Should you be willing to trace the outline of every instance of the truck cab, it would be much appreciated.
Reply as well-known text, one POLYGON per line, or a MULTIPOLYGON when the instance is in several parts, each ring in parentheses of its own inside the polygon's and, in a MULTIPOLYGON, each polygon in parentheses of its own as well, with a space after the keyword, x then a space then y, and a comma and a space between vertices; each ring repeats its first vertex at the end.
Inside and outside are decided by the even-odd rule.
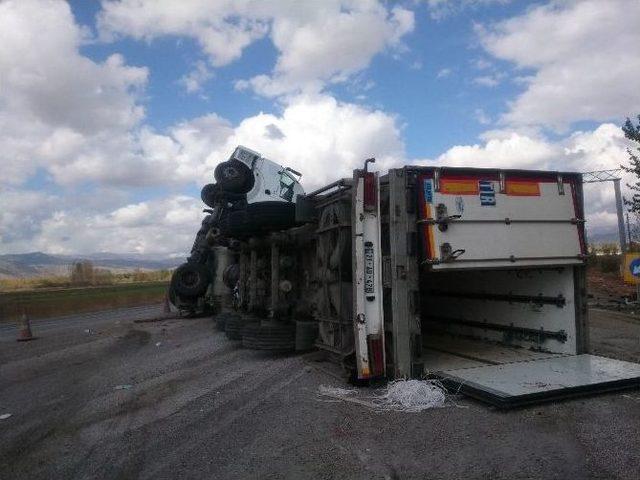
POLYGON ((301 174, 290 168, 282 166, 243 146, 238 146, 227 160, 218 164, 214 171, 214 182, 204 186, 201 191, 202 200, 209 208, 195 239, 188 259, 173 274, 169 295, 172 303, 181 310, 192 313, 214 311, 214 305, 219 303, 223 269, 218 266, 227 265, 229 253, 220 249, 229 247, 229 241, 292 227, 295 223, 295 200, 298 195, 304 195, 304 190, 300 183, 301 174))

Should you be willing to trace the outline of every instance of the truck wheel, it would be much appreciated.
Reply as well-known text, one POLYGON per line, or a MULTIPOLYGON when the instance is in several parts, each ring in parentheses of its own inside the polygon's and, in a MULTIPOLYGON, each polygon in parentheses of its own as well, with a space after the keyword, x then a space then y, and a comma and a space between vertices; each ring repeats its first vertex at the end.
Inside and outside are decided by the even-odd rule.
POLYGON ((225 318, 225 332, 228 339, 233 340, 242 340, 242 330, 245 322, 241 316, 237 314, 231 314, 225 318))
POLYGON ((188 262, 179 266, 173 274, 171 282, 171 286, 178 295, 191 298, 198 297, 204 294, 210 282, 210 275, 206 266, 198 263, 188 262))
POLYGON ((238 193, 246 193, 252 188, 255 181, 250 168, 241 162, 235 160, 220 163, 214 170, 214 176, 217 181, 223 190, 238 193))
POLYGON ((202 188, 201 193, 201 198, 203 202, 208 206, 212 208, 216 207, 216 197, 219 191, 218 185, 214 184, 207 184, 202 188))
POLYGON ((295 325, 263 325, 255 323, 244 326, 242 333, 242 346, 249 349, 283 352, 293 351, 295 348, 295 325))
POLYGON ((229 212, 226 222, 225 233, 230 236, 235 236, 239 237, 272 231, 283 230, 295 226, 295 204, 286 202, 280 202, 272 201, 270 202, 261 202, 247 205, 246 209, 233 211, 229 212))

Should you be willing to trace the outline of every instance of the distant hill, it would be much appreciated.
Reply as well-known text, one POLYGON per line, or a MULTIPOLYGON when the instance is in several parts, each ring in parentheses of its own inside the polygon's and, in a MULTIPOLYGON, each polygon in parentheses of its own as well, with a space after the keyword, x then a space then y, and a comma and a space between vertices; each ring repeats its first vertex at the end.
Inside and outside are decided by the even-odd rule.
POLYGON ((617 231, 605 232, 594 232, 592 233, 587 231, 587 240, 589 244, 594 245, 598 245, 608 243, 612 243, 619 244, 619 237, 617 231))
POLYGON ((52 255, 39 252, 31 252, 33 253, 0 255, 0 278, 14 278, 59 275, 67 274, 70 265, 79 260, 90 260, 96 268, 106 269, 115 272, 124 272, 138 270, 152 270, 171 269, 176 267, 186 259, 182 257, 163 257, 150 255, 132 254, 126 255, 102 252, 86 255, 52 255))

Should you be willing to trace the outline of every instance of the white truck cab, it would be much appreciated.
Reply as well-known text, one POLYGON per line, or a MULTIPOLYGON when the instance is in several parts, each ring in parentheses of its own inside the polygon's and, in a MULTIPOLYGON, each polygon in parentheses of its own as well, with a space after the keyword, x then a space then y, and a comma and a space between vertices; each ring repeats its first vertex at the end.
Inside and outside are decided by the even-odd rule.
POLYGON ((242 146, 238 146, 229 158, 228 162, 236 161, 248 167, 253 177, 252 188, 246 194, 248 204, 269 201, 275 201, 294 202, 297 195, 304 195, 304 190, 299 181, 302 175, 291 168, 282 166, 262 156, 257 152, 242 146))

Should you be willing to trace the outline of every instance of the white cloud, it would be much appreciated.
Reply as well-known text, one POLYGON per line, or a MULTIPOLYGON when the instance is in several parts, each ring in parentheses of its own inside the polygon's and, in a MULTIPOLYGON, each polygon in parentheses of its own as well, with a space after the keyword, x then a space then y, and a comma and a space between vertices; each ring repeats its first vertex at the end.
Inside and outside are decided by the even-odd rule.
POLYGON ((473 79, 473 83, 480 86, 489 87, 494 87, 500 84, 502 80, 506 75, 502 73, 495 73, 497 74, 485 75, 479 76, 473 79))
POLYGON ((166 35, 188 36, 197 40, 214 66, 226 65, 239 58, 244 48, 267 33, 279 54, 272 73, 238 81, 236 88, 251 88, 261 95, 278 96, 302 91, 318 93, 329 82, 341 82, 367 67, 374 56, 387 48, 402 49, 401 38, 414 29, 414 17, 412 12, 399 6, 388 9, 377 1, 330 0, 312 3, 289 1, 233 1, 209 2, 202 0, 183 1, 178 4, 168 1, 123 0, 103 2, 103 10, 98 17, 98 26, 104 39, 120 35, 149 40, 166 35))
POLYGON ((550 168, 555 155, 559 152, 559 148, 551 143, 541 138, 532 137, 514 131, 508 132, 492 133, 482 144, 466 145, 458 145, 451 148, 435 159, 436 163, 449 166, 490 167, 499 168, 530 168, 541 169, 550 168))
POLYGON ((148 72, 146 68, 126 66, 121 55, 113 54, 102 63, 96 63, 78 53, 78 47, 86 38, 85 31, 75 24, 68 5, 64 2, 22 0, 0 2, 0 126, 0 161, 4 167, 0 183, 19 184, 40 168, 48 170, 59 183, 68 183, 69 177, 67 169, 70 163, 81 163, 85 160, 87 165, 104 162, 117 164, 122 149, 128 142, 129 131, 138 124, 145 114, 138 101, 140 93, 146 84, 148 72))
MULTIPOLYGON (((188 252, 202 217, 199 200, 186 196, 170 196, 170 197, 127 205, 107 213, 95 213, 78 210, 74 211, 54 210, 39 226, 38 232, 29 242, 31 249, 50 253, 69 254, 98 252, 131 253, 156 253, 171 254, 188 252)), ((24 250, 24 244, 15 246, 15 251, 24 250)))
MULTIPOLYGON (((347 174, 366 158, 376 154, 383 169, 404 157, 404 149, 396 119, 384 112, 338 101, 327 95, 292 95, 282 101, 280 114, 259 113, 234 125, 213 113, 176 124, 162 132, 145 125, 141 103, 148 76, 147 68, 127 66, 122 56, 113 54, 100 64, 80 54, 79 49, 87 37, 83 29, 77 25, 66 2, 26 0, 0 2, 0 161, 3 167, 0 189, 0 251, 42 250, 52 252, 134 251, 143 252, 188 251, 201 216, 199 199, 171 196, 152 201, 131 203, 133 189, 142 186, 163 186, 178 189, 188 185, 209 183, 214 167, 229 156, 237 144, 246 144, 276 161, 303 171, 308 189, 347 174), (46 181, 62 187, 62 193, 53 195, 20 187, 37 172, 46 181)), ((207 75, 194 76, 185 85, 196 89, 207 75)), ((348 62, 341 64, 341 71, 346 72, 348 62)))
POLYGON ((367 67, 374 56, 388 46, 398 46, 402 36, 414 29, 413 13, 400 7, 394 7, 390 12, 376 3, 355 3, 347 10, 336 4, 330 10, 321 9, 312 18, 301 21, 288 18, 276 18, 273 24, 272 39, 280 54, 271 76, 260 75, 249 80, 249 84, 257 93, 268 96, 276 96, 299 90, 313 92, 320 91, 325 83, 343 81, 355 73, 367 67))
MULTIPOLYGON (((610 169, 616 169, 628 161, 626 149, 629 144, 620 128, 613 124, 605 123, 590 131, 578 131, 555 142, 531 131, 498 130, 487 132, 483 135, 484 142, 472 145, 458 145, 451 148, 436 158, 426 162, 449 166, 490 167, 499 168, 549 170, 581 172, 610 169)), ((589 231, 598 232, 609 230, 616 225, 615 197, 612 183, 599 183, 584 185, 585 203, 589 231)), ((627 174, 622 174, 623 194, 628 191, 624 184, 634 180, 627 174)))
POLYGON ((533 69, 535 74, 525 77, 526 90, 513 102, 503 120, 512 125, 541 125, 563 131, 574 122, 583 120, 604 121, 624 117, 640 110, 640 98, 636 83, 640 75, 640 57, 631 46, 640 44, 640 30, 637 25, 640 14, 640 2, 624 0, 592 0, 570 1, 559 0, 529 9, 523 14, 487 28, 478 27, 478 31, 483 47, 496 58, 514 63, 518 69, 533 69))
MULTIPOLYGON (((180 151, 190 152, 184 157, 202 159, 193 163, 201 166, 196 173, 200 182, 209 181, 214 168, 220 161, 225 160, 238 144, 246 145, 274 161, 293 168, 303 173, 303 183, 308 190, 344 176, 350 176, 353 169, 360 166, 365 159, 374 156, 378 157, 378 168, 382 169, 400 163, 405 155, 399 127, 395 118, 379 110, 373 110, 353 104, 340 102, 328 95, 301 95, 287 99, 287 104, 280 115, 262 113, 245 119, 203 149, 194 147, 210 140, 210 131, 196 126, 204 120, 199 118, 183 124, 172 132, 172 145, 180 151)), ((177 156, 169 148, 167 155, 177 156)))
POLYGON ((450 68, 443 68, 439 70, 436 75, 436 78, 440 79, 449 77, 452 72, 450 68))
POLYGON ((482 108, 476 108, 474 112, 474 116, 477 121, 482 125, 487 125, 491 123, 491 119, 482 108))
POLYGON ((470 8, 474 9, 493 4, 506 4, 510 2, 510 0, 426 0, 427 7, 430 15, 434 20, 442 20, 448 17, 461 12, 466 9, 470 8))
MULTIPOLYGON (((250 146, 269 158, 302 172, 305 188, 311 189, 344 176, 350 176, 353 169, 361 166, 364 159, 373 156, 378 158, 377 168, 386 169, 403 161, 404 147, 395 118, 380 111, 370 110, 353 104, 341 103, 329 96, 296 96, 280 115, 262 113, 246 119, 234 127, 213 114, 178 124, 163 136, 144 128, 139 139, 141 154, 149 165, 157 165, 158 175, 178 184, 190 180, 200 185, 212 181, 213 167, 228 157, 238 143, 250 146)), ((0 251, 42 250, 53 253, 95 252, 99 251, 153 253, 172 253, 188 251, 201 219, 201 204, 199 199, 175 196, 116 207, 105 213, 99 213, 104 209, 79 197, 69 198, 67 205, 59 200, 45 202, 43 196, 27 192, 11 193, 8 199, 0 198, 4 208, 0 221, 0 227, 10 225, 15 237, 0 239, 0 251), (55 208, 37 209, 43 202, 55 208), (36 213, 24 216, 33 206, 36 213)), ((134 170, 128 173, 139 183, 134 170)))
POLYGON ((102 10, 97 17, 97 24, 103 40, 109 40, 124 35, 149 41, 163 35, 188 36, 197 40, 213 66, 222 66, 237 60, 242 54, 243 49, 255 40, 264 36, 268 26, 260 20, 259 15, 254 17, 251 12, 257 13, 265 7, 258 2, 244 1, 228 1, 186 0, 178 2, 171 0, 150 1, 140 0, 123 0, 121 1, 102 1, 102 10))
POLYGON ((480 70, 484 70, 493 67, 493 63, 483 58, 478 58, 472 62, 472 64, 476 69, 480 70))
POLYGON ((162 134, 144 128, 140 136, 140 155, 148 165, 155 165, 154 177, 164 177, 177 184, 195 182, 198 186, 210 181, 215 165, 228 158, 237 145, 246 145, 274 161, 293 168, 304 174, 303 183, 309 189, 342 176, 350 176, 352 170, 361 164, 366 157, 377 156, 379 168, 401 162, 405 155, 400 129, 395 118, 384 112, 349 103, 340 102, 328 95, 299 95, 287 99, 281 114, 262 113, 246 118, 234 126, 213 114, 180 123, 162 134))
POLYGON ((193 70, 184 75, 180 78, 179 82, 185 89, 187 93, 197 93, 202 91, 204 84, 210 80, 214 75, 203 61, 197 61, 193 70))
MULTIPOLYGON (((311 189, 344 176, 350 177, 353 169, 360 166, 365 158, 376 156, 378 160, 377 168, 385 169, 401 163, 405 155, 399 127, 395 118, 383 112, 348 103, 342 103, 327 95, 303 95, 290 98, 280 115, 262 113, 247 118, 235 126, 213 114, 179 123, 162 134, 145 127, 127 137, 130 142, 123 146, 123 153, 130 162, 107 162, 100 158, 75 157, 64 165, 64 171, 51 170, 56 176, 79 182, 83 179, 101 179, 102 184, 117 177, 120 185, 168 184, 177 186, 192 183, 202 185, 211 181, 214 168, 220 161, 225 160, 238 144, 247 145, 273 160, 302 172, 305 188, 311 189)), ((41 250, 56 253, 107 251, 124 252, 168 253, 188 251, 200 221, 200 199, 172 198, 129 204, 121 197, 108 202, 109 213, 102 213, 107 207, 99 204, 105 198, 99 191, 87 198, 73 195, 69 185, 64 199, 44 201, 43 197, 17 190, 10 200, 0 199, 4 209, 0 226, 9 225, 14 236, 0 238, 0 251, 41 250), (38 209, 40 213, 25 215, 29 208, 42 202, 53 208, 38 209), (162 211, 167 215, 159 219, 162 211)), ((56 142, 71 151, 74 147, 74 137, 62 135, 56 142)))
POLYGON ((42 192, 12 189, 0 190, 0 225, 0 245, 18 245, 22 242, 28 241, 38 233, 41 223, 52 213, 45 207, 54 204, 54 198, 42 192))

